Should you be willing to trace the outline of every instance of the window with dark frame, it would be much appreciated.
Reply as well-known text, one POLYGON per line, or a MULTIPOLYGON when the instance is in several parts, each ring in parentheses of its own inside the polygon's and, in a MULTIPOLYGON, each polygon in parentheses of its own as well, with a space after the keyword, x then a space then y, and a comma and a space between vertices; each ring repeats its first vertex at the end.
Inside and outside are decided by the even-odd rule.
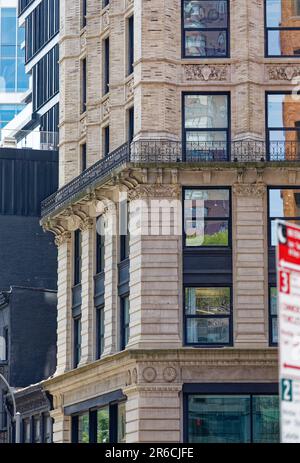
POLYGON ((269 336, 270 340, 270 345, 273 346, 277 346, 278 344, 278 319, 277 298, 277 288, 273 286, 272 285, 269 289, 269 310, 270 324, 269 322, 270 330, 269 336))
POLYGON ((84 144, 82 144, 80 148, 81 152, 81 172, 84 172, 86 170, 87 166, 87 146, 85 142, 84 144))
POLYGON ((82 76, 81 93, 82 100, 81 109, 81 113, 83 113, 86 111, 87 95, 87 63, 86 58, 85 58, 81 60, 81 72, 82 76))
POLYGON ((109 6, 110 0, 102 0, 102 2, 103 8, 107 6, 108 4, 109 6))
POLYGON ((100 273, 104 272, 105 266, 105 237, 103 233, 99 233, 102 229, 103 218, 99 217, 98 221, 100 221, 100 224, 97 224, 96 237, 96 274, 100 274, 100 273))
POLYGON ((182 54, 183 58, 222 58, 229 57, 229 49, 230 45, 229 34, 229 0, 182 0, 182 19, 183 23, 182 30, 183 35, 182 54))
POLYGON ((121 262, 129 258, 130 248, 130 230, 129 232, 130 209, 129 202, 127 201, 124 201, 120 202, 120 225, 121 223, 120 230, 120 260, 121 262))
POLYGON ((231 244, 231 211, 230 188, 211 189, 205 188, 192 188, 184 190, 184 239, 185 247, 190 248, 201 248, 214 247, 219 248, 224 247, 228 248, 231 244))
POLYGON ((128 52, 127 56, 128 64, 128 70, 127 68, 128 75, 132 74, 134 69, 133 70, 134 60, 134 17, 132 14, 132 16, 128 18, 127 22, 128 26, 128 52))
POLYGON ((230 153, 230 97, 229 93, 217 93, 198 92, 196 93, 183 93, 183 127, 184 155, 187 161, 199 161, 203 160, 208 161, 228 161, 230 153))
POLYGON ((104 157, 108 155, 110 152, 110 129, 108 124, 103 130, 103 155, 104 157))
POLYGON ((129 295, 127 295, 120 298, 121 331, 120 340, 120 349, 124 351, 129 341, 130 331, 130 308, 129 295))
POLYGON ((265 51, 266 57, 300 57, 300 33, 299 20, 295 21, 295 16, 299 16, 300 12, 300 5, 299 0, 293 0, 293 5, 289 2, 285 0, 265 0, 265 33, 266 37, 265 44, 265 51))
POLYGON ((272 247, 277 245, 276 222, 277 219, 285 220, 292 223, 299 225, 300 223, 300 187, 295 186, 294 188, 284 187, 281 188, 277 187, 273 187, 268 189, 268 199, 269 221, 269 246, 272 247))
POLYGON ((124 443, 126 438, 126 403, 122 401, 123 402, 114 402, 100 408, 88 410, 80 414, 74 415, 72 417, 72 443, 97 443, 101 444, 114 443, 124 443))
POLYGON ((78 286, 81 282, 81 275, 82 255, 82 235, 80 230, 76 230, 74 233, 74 286, 78 286))
POLYGON ((232 328, 231 289, 228 287, 185 287, 185 337, 186 345, 209 346, 224 346, 232 344, 231 334, 232 328))
POLYGON ((96 344, 97 342, 96 351, 96 355, 97 359, 100 359, 103 353, 104 349, 104 337, 105 333, 104 316, 105 312, 104 311, 104 305, 100 305, 102 306, 96 307, 96 325, 97 329, 96 334, 96 344))
POLYGON ((87 22, 86 23, 87 7, 87 0, 82 0, 82 10, 81 27, 84 28, 86 26, 87 22))
POLYGON ((279 443, 280 439, 279 400, 278 394, 264 393, 247 394, 234 392, 230 394, 190 394, 186 395, 186 439, 188 443, 195 443, 199 444, 206 443, 279 443))
POLYGON ((104 54, 104 58, 103 73, 104 77, 103 88, 103 93, 104 95, 108 93, 109 91, 110 71, 110 50, 109 37, 107 37, 103 42, 104 54))
POLYGON ((73 318, 74 334, 74 368, 77 368, 80 362, 81 358, 81 316, 80 316, 73 318))
POLYGON ((132 106, 132 107, 128 109, 128 139, 129 143, 131 143, 134 137, 134 106, 132 106))
POLYGON ((3 328, 4 347, 4 353, 5 357, 4 360, 7 361, 8 361, 9 357, 9 330, 7 326, 3 328))
POLYGON ((300 160, 300 103, 291 92, 286 92, 266 92, 266 123, 269 161, 293 161, 300 160))

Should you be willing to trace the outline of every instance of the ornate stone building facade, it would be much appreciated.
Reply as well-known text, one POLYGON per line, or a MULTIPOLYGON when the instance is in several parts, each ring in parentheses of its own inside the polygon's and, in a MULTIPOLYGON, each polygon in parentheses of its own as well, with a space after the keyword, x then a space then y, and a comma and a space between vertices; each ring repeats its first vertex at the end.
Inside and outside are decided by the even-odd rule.
MULTIPOLYGON (((279 439, 276 286, 274 219, 280 218, 300 219, 289 214, 285 199, 292 193, 294 203, 299 203, 300 168, 297 145, 291 145, 289 131, 299 135, 297 124, 285 126, 286 95, 294 89, 294 78, 300 75, 300 58, 269 51, 266 42, 280 48, 281 21, 273 38, 273 6, 280 15, 281 2, 258 0, 205 1, 113 0, 109 2, 61 0, 60 67, 60 190, 43 203, 42 226, 55 234, 58 248, 58 350, 56 375, 42 384, 54 399, 53 420, 54 442, 120 441, 133 442, 274 442, 279 439), (130 234, 122 234, 119 227, 128 203, 130 234), (104 239, 96 231, 96 222, 104 224, 104 239), (218 420, 214 413, 222 413, 224 420, 218 420)), ((292 99, 293 111, 300 104, 292 99)))

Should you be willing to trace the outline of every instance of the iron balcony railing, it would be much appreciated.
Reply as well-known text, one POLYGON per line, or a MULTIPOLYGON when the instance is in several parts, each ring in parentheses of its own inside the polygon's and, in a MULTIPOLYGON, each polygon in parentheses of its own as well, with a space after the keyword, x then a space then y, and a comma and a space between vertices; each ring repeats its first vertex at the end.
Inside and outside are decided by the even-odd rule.
POLYGON ((35 130, 31 131, 11 129, 7 129, 3 128, 5 129, 0 129, 0 147, 16 148, 21 149, 27 148, 41 150, 58 150, 59 136, 58 132, 50 132, 35 130))
POLYGON ((155 140, 140 140, 130 144, 126 143, 96 163, 44 201, 42 205, 42 217, 46 217, 56 210, 69 204, 83 192, 104 180, 117 168, 127 163, 142 164, 186 163, 190 164, 213 163, 240 163, 287 162, 300 162, 300 142, 267 142, 251 140, 235 141, 230 143, 218 142, 189 142, 185 144, 181 142, 165 140, 155 140))

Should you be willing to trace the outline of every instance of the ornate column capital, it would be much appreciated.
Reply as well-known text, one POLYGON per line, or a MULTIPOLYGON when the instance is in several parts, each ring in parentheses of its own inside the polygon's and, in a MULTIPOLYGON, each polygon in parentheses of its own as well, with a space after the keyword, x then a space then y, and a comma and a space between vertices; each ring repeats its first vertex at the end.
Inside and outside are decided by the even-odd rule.
POLYGON ((237 183, 233 185, 233 191, 236 196, 261 197, 263 197, 266 191, 266 185, 263 183, 237 183))

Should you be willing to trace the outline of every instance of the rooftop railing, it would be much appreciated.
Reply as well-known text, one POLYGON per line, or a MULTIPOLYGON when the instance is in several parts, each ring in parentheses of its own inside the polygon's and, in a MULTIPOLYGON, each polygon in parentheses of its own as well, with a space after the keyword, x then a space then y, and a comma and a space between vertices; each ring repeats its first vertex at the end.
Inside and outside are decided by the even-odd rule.
POLYGON ((52 151, 58 150, 58 146, 59 138, 58 132, 48 132, 35 130, 33 131, 18 130, 12 129, 4 129, 6 128, 0 130, 0 148, 7 148, 32 149, 52 151))
POLYGON ((300 142, 268 142, 252 140, 235 141, 230 143, 222 142, 189 142, 185 144, 181 142, 165 140, 152 140, 140 140, 130 144, 126 143, 96 163, 44 201, 42 205, 42 217, 48 216, 56 210, 69 204, 83 192, 101 182, 117 168, 130 162, 137 165, 148 164, 153 164, 157 165, 167 163, 171 164, 176 163, 196 164, 211 163, 237 163, 300 162, 300 142))

